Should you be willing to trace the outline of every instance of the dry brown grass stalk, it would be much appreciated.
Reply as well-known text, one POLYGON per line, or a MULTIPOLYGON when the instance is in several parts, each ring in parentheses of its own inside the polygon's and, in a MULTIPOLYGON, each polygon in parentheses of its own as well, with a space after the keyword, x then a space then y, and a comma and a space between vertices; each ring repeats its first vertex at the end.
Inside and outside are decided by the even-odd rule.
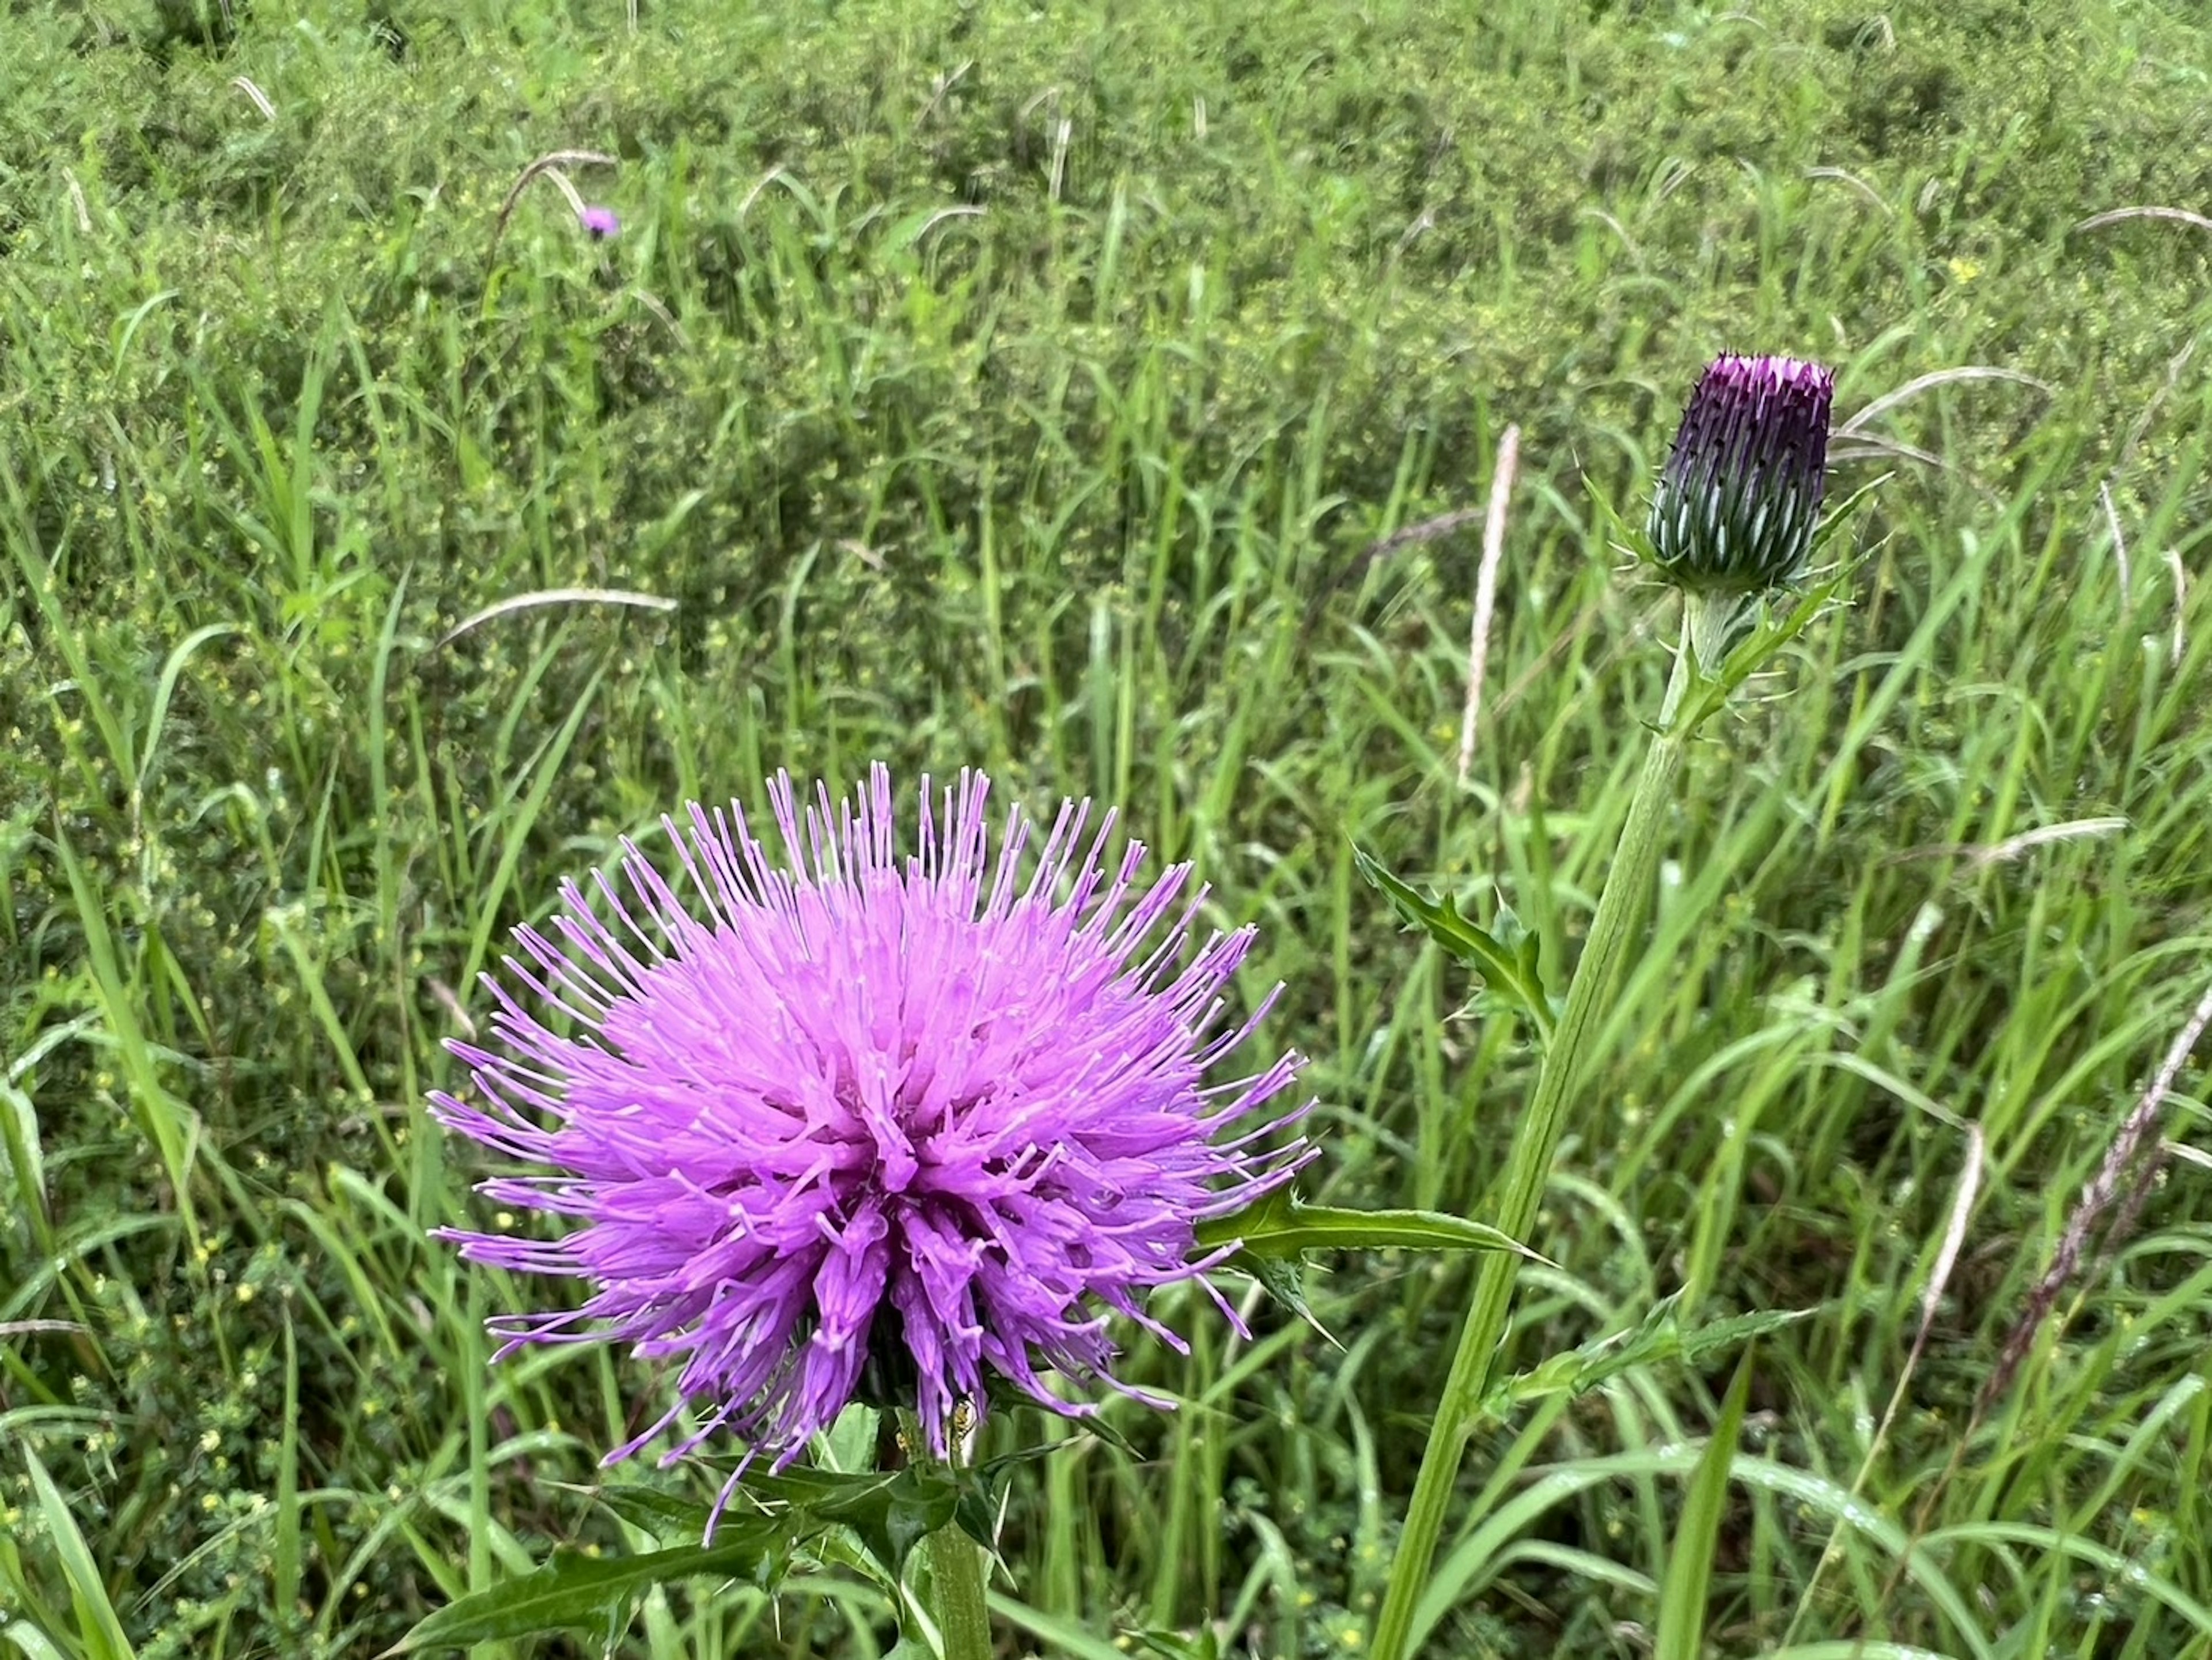
POLYGON ((1485 539, 1474 604, 1466 698, 1457 763, 1457 781, 1463 789, 1468 783, 1472 767, 1495 600, 1498 569, 1501 562, 1509 503, 1517 470, 1520 429, 1510 424, 1500 438, 1486 513, 1485 539))

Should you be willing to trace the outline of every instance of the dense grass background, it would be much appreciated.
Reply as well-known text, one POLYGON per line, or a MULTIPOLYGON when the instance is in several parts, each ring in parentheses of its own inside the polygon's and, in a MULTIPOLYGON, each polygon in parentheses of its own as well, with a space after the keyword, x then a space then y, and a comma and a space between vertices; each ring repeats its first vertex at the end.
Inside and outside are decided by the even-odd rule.
MULTIPOLYGON (((1664 1297, 1682 1331, 1753 1310, 1804 1312, 1765 1341, 1707 1610, 1713 1651, 1848 1654, 2171 1656, 2212 1650, 2212 1227, 2202 1158, 2170 1158, 2131 1240, 2085 1265, 2000 1408, 1964 1443, 1972 1403, 2081 1186, 2212 970, 2212 618, 2205 605, 2207 229, 2106 210, 2212 199, 2212 27, 2187 0, 1499 3, 246 3, 18 2, 0 33, 0 1635, 30 1657, 370 1655, 440 1602, 574 1542, 636 1545, 587 1495, 598 1450, 660 1409, 661 1379, 573 1350, 488 1368, 483 1317, 547 1293, 457 1267, 426 1230, 484 1210, 422 1109, 506 929, 687 796, 759 798, 763 775, 988 765, 1027 800, 1094 791, 1266 934, 1247 989, 1288 984, 1273 1035, 1310 1052, 1328 1147, 1312 1194, 1481 1212, 1533 1056, 1352 874, 1350 845, 1539 927, 1556 974, 1587 920, 1663 670, 1669 602, 1620 574, 1601 508, 1632 514, 1696 368, 1723 345, 1820 356, 1839 370, 1838 492, 1896 469, 1860 528, 1863 581, 1775 685, 1694 757, 1648 951, 1632 968, 1562 1163, 1515 1342, 1524 1364, 1640 1324, 1664 1297), (1504 424, 1525 434, 1474 779, 1453 782, 1474 546, 1465 534, 1365 555, 1377 538, 1482 497, 1504 424), (625 228, 595 245, 543 181, 498 216, 526 163, 562 147, 619 156, 572 174, 625 228), (1896 1423, 1876 1442, 1963 1182, 1966 1230, 1896 1423), (658 595, 667 611, 564 601, 451 629, 495 601, 577 586, 658 595)), ((1269 1311, 1249 1346, 1180 1304, 1196 1354, 1133 1363, 1187 1410, 1114 1415, 1149 1462, 1078 1442, 1018 1485, 1005 1535, 1007 1651, 1109 1655, 1114 1632, 1219 1626, 1237 1653, 1358 1653, 1455 1327, 1465 1264, 1388 1258, 1321 1264, 1311 1289, 1344 1353, 1269 1311)), ((1477 1440, 1435 1610, 1434 1653, 1641 1655, 1685 1475, 1736 1354, 1725 1345, 1530 1399, 1477 1440)), ((881 1602, 829 1562, 781 1595, 702 1584, 647 1605, 622 1654, 873 1653, 892 1639, 881 1602)))

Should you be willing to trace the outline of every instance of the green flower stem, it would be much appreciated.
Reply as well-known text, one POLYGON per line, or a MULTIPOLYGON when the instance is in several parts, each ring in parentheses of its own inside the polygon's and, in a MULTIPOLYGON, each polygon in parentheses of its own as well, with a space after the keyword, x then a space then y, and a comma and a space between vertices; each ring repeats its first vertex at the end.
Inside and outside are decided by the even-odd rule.
MULTIPOLYGON (((1584 1044, 1612 996, 1623 952, 1648 915, 1659 850, 1661 823, 1674 796, 1690 732, 1676 729, 1676 714, 1690 680, 1693 636, 1710 629, 1711 600, 1686 595, 1683 636, 1659 718, 1566 1001, 1511 1148, 1500 1213, 1491 1219, 1509 1236, 1525 1242, 1531 1235, 1582 1070, 1584 1044)), ((1406 1660, 1417 1602, 1425 1588, 1449 1500, 1507 1326, 1521 1256, 1501 1250, 1482 1255, 1469 1310, 1421 1463, 1375 1633, 1372 1660, 1406 1660)))
POLYGON ((957 1523, 949 1523, 930 1535, 927 1542, 932 1591, 932 1610, 942 1639, 945 1660, 991 1660, 993 1651, 986 1595, 985 1553, 957 1523))
MULTIPOLYGON (((939 1628, 944 1660, 994 1660, 987 1599, 988 1554, 954 1520, 931 1534, 923 1543, 929 1593, 921 1600, 939 1628)), ((919 1415, 912 1408, 901 1408, 896 1413, 902 1445, 919 1456, 927 1444, 919 1415)), ((951 1451, 953 1462, 963 1462, 957 1433, 951 1451)))

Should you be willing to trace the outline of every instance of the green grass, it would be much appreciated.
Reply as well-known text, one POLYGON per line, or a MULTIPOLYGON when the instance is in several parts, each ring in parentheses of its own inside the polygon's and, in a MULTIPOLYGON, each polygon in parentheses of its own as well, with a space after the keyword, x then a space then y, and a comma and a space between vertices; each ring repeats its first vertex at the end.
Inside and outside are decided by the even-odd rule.
MULTIPOLYGON (((1603 876, 1664 671, 1668 601, 1620 573, 1602 508, 1631 516, 1698 366, 1723 345, 1823 357, 1846 415, 1966 365, 2014 374, 1930 382, 1838 441, 1837 493, 1895 469, 1858 531, 1863 581, 1771 686, 1692 752, 1648 951, 1632 956, 1553 1182, 1512 1340, 1522 1365, 1629 1329, 1674 1295, 1683 1330, 1754 1310, 1804 1313, 1763 1336, 1725 1502, 1691 1529, 1683 1509, 1740 1346, 1650 1353, 1577 1395, 1534 1393, 1477 1436, 1438 1566, 1431 1653, 1638 1655, 1668 1583, 1703 1584, 1709 1652, 1888 1655, 2160 1657, 2212 1651, 2212 1232, 2206 1171, 2171 1160, 2132 1239, 2083 1274, 2000 1407, 1961 1450, 1974 1399, 2090 1171, 2212 972, 2212 614, 2205 592, 2208 235, 2188 223, 2090 215, 2212 198, 2212 24, 2151 0, 1923 5, 1424 4, 370 4, 157 6, 16 5, 0 71, 0 1644, 31 1657, 370 1655, 452 1596, 539 1562, 556 1542, 641 1543, 588 1497, 599 1451, 660 1411, 665 1380, 616 1357, 565 1348, 489 1367, 483 1318, 547 1292, 459 1266, 426 1231, 485 1212, 424 1109, 507 930, 688 796, 759 800, 763 776, 985 765, 1032 805, 1094 791, 1164 855, 1198 861, 1218 920, 1262 925, 1247 991, 1287 984, 1273 1035, 1310 1053, 1328 1202, 1484 1210, 1534 1056, 1353 873, 1351 842, 1482 908, 1495 890, 1568 963, 1603 876), (1453 781, 1475 550, 1467 533, 1364 559, 1376 538, 1482 497, 1504 426, 1525 435, 1474 779, 1453 781), (574 147, 621 158, 571 173, 624 231, 593 245, 544 182, 498 210, 532 157, 574 147), (1987 1152, 1924 1353, 1879 1445, 1963 1179, 1972 1125, 1987 1152), (672 609, 564 601, 453 627, 503 599, 577 587, 655 595, 672 609), (2015 845, 2033 830, 2107 817, 2125 828, 2015 845), (1668 1560, 1712 1521, 1705 1576, 1668 1560)), ((1467 1292, 1464 1262, 1390 1256, 1319 1264, 1310 1290, 1342 1352, 1269 1311, 1242 1344, 1194 1298, 1166 1304, 1194 1357, 1139 1348, 1131 1372, 1189 1405, 1109 1414, 1146 1461, 1080 1439, 1017 1481, 996 1597, 1007 1652, 1111 1653, 1115 1632, 1223 1627, 1237 1653, 1358 1653, 1467 1292)), ((827 1560, 783 1591, 698 1584, 643 1606, 621 1654, 881 1652, 890 1611, 827 1560)), ((2191 1072, 2168 1134, 2202 1139, 2191 1072)))

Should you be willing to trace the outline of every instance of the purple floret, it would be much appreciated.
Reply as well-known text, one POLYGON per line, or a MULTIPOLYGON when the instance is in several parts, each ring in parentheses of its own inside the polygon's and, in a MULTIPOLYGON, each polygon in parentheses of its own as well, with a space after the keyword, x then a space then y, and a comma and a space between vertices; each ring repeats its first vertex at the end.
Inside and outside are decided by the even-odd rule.
POLYGON ((1237 1316, 1204 1276, 1226 1253, 1198 1251, 1194 1230, 1284 1185, 1313 1152, 1291 1128, 1310 1106, 1270 1107, 1304 1064, 1289 1052, 1237 1082, 1208 1085, 1204 1075, 1249 1038, 1262 1015, 1227 1025, 1225 988, 1255 939, 1251 927, 1192 942, 1202 890, 1181 864, 1140 886, 1141 846, 1104 863, 1111 812, 1088 836, 1089 803, 1066 802, 1024 881, 1017 870, 1032 829, 1017 809, 992 852, 984 776, 967 772, 937 800, 923 781, 917 853, 896 853, 891 779, 879 765, 854 800, 835 804, 823 786, 803 815, 787 776, 769 785, 786 867, 778 868, 737 808, 663 821, 696 901, 686 903, 634 844, 593 900, 571 882, 548 931, 520 927, 504 982, 492 981, 494 1046, 454 1043, 482 1104, 433 1096, 447 1127, 550 1173, 501 1177, 480 1189, 499 1203, 574 1219, 557 1240, 449 1231, 470 1261, 590 1281, 582 1307, 498 1319, 502 1356, 531 1341, 622 1341, 646 1358, 681 1358, 678 1402, 607 1462, 630 1455, 690 1408, 698 1418, 666 1462, 726 1427, 785 1464, 874 1377, 901 1377, 933 1450, 943 1456, 956 1402, 977 1408, 992 1377, 1071 1417, 1095 1408, 1055 1392, 1046 1374, 1114 1386, 1110 1311, 1183 1348, 1142 1306, 1152 1288, 1196 1279, 1234 1323, 1237 1316))
POLYGON ((583 208, 579 216, 581 226, 596 240, 615 236, 620 230, 620 221, 613 210, 599 205, 589 205, 583 208))

